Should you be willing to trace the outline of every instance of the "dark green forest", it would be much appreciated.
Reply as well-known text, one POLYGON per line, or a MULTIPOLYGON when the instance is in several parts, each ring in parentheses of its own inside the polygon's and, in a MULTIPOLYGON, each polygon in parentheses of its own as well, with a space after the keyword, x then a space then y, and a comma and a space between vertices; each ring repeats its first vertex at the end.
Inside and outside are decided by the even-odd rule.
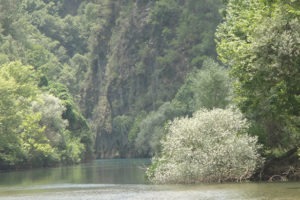
MULTIPOLYGON (((0 0, 0 169, 9 169, 54 166, 60 164, 73 164, 97 158, 118 158, 159 156, 168 159, 167 150, 163 145, 168 144, 169 132, 179 118, 185 117, 194 119, 198 110, 240 110, 247 123, 247 131, 238 131, 257 139, 259 154, 266 158, 278 158, 289 152, 297 153, 300 142, 300 45, 300 3, 292 0, 227 0, 119 0, 0 0)), ((180 133, 184 137, 195 137, 184 130, 180 133)))

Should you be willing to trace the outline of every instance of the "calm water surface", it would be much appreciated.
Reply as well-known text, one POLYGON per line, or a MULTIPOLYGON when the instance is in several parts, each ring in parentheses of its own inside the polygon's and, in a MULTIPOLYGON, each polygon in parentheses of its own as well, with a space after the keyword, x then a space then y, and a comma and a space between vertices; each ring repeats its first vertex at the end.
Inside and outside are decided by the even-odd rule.
POLYGON ((68 167, 63 167, 47 169, 41 169, 12 172, 6 172, 0 173, 0 200, 31 200, 35 199, 42 200, 73 200, 122 199, 169 199, 173 200, 182 199, 217 200, 300 200, 300 183, 256 183, 234 184, 185 185, 152 185, 147 183, 144 176, 145 168, 149 165, 150 161, 145 159, 117 159, 113 160, 97 160, 91 163, 68 167))

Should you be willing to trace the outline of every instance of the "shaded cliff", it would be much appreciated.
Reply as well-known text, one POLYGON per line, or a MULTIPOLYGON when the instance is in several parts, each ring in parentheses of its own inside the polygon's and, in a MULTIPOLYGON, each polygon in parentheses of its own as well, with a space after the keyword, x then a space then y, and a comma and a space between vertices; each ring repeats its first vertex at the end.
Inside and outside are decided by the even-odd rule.
POLYGON ((93 5, 95 10, 94 27, 89 36, 89 49, 90 63, 82 93, 81 106, 85 114, 92 122, 97 134, 95 148, 97 157, 114 157, 147 156, 147 153, 142 155, 137 152, 137 146, 128 139, 129 133, 135 131, 137 121, 142 113, 146 116, 149 112, 157 110, 164 103, 172 100, 185 79, 187 74, 193 70, 201 67, 203 60, 207 57, 215 57, 214 31, 221 18, 218 12, 222 5, 220 1, 199 1, 195 0, 187 1, 178 0, 150 1, 138 1, 95 1, 93 5))

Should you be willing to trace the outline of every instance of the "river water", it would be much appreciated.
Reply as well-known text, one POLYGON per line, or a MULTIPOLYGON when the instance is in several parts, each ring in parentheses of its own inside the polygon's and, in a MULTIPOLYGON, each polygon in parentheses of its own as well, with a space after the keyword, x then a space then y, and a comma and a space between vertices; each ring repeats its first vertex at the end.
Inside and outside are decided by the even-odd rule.
POLYGON ((181 200, 179 199, 212 200, 300 200, 300 183, 293 183, 289 182, 279 183, 254 183, 232 184, 210 184, 188 185, 152 185, 147 182, 144 176, 145 168, 149 165, 150 161, 146 159, 116 159, 112 160, 96 160, 90 163, 67 167, 29 170, 13 172, 4 172, 0 173, 0 200, 75 200, 94 200, 101 199, 108 200, 123 199, 127 200, 135 199, 139 200, 162 199, 181 200))

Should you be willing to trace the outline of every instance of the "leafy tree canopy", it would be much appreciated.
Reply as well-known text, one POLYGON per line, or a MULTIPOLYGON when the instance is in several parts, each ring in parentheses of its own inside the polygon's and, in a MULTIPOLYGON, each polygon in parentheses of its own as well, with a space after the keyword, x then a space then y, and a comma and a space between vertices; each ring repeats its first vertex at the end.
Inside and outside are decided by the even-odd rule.
POLYGON ((299 43, 299 35, 300 31, 299 20, 299 1, 262 1, 258 0, 240 1, 233 0, 228 2, 225 21, 220 25, 217 31, 218 51, 220 57, 223 62, 231 67, 231 74, 236 80, 235 87, 236 101, 243 112, 260 126, 265 133, 265 142, 269 147, 290 148, 299 145, 299 127, 300 101, 299 96, 300 92, 299 43))

